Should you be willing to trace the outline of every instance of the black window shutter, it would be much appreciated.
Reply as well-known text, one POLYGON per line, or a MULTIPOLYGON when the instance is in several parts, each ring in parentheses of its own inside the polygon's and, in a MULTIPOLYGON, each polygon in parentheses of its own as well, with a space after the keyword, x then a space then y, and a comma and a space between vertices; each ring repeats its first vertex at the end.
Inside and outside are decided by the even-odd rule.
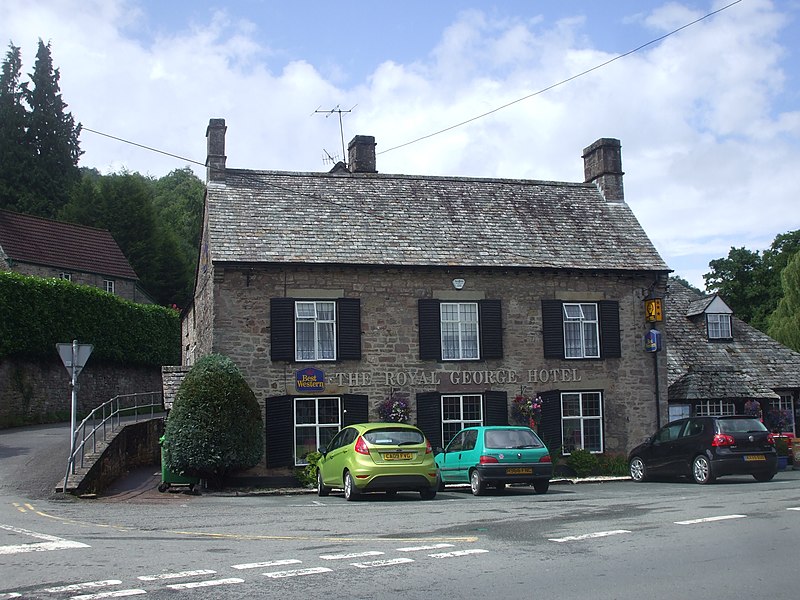
POLYGON ((417 411, 417 426, 421 429, 428 439, 433 447, 442 447, 442 441, 441 404, 440 394, 435 392, 425 392, 416 395, 417 411))
POLYGON ((617 301, 601 301, 599 304, 600 328, 601 358, 617 358, 621 357, 620 322, 619 315, 619 305, 617 301))
POLYGON ((343 397, 343 414, 342 423, 343 427, 354 424, 368 422, 369 420, 369 410, 368 395, 345 394, 343 397))
POLYGON ((551 390, 539 394, 542 399, 542 405, 541 420, 538 426, 539 435, 545 443, 551 452, 561 448, 562 444, 561 437, 561 416, 560 393, 558 390, 551 390))
POLYGON ((291 396, 266 398, 266 453, 267 467, 294 467, 293 433, 293 400, 291 396))
POLYGON ((295 342, 294 335, 295 331, 294 314, 294 299, 281 297, 270 299, 270 340, 271 344, 270 355, 272 361, 295 361, 294 346, 295 342))
POLYGON ((342 360, 361 360, 361 333, 360 310, 360 300, 352 298, 342 298, 337 300, 338 316, 337 323, 338 333, 337 337, 338 343, 337 359, 342 360))
POLYGON ((480 339, 481 345, 480 354, 482 359, 496 359, 503 358, 503 336, 501 306, 501 300, 483 300, 478 303, 479 313, 480 339))
POLYGON ((441 360, 441 333, 439 300, 425 299, 418 300, 420 360, 441 360))
POLYGON ((564 342, 562 310, 562 301, 558 300, 548 300, 542 299, 542 306, 543 334, 544 358, 564 358, 564 342))
POLYGON ((503 391, 487 391, 484 395, 484 425, 508 425, 508 402, 507 393, 503 391))

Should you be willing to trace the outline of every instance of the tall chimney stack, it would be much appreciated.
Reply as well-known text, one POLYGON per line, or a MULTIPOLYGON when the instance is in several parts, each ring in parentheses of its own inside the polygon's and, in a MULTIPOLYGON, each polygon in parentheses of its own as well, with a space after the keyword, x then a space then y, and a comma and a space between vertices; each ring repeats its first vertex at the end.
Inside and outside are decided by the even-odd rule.
POLYGON ((595 183, 599 188, 606 201, 611 202, 624 202, 623 177, 621 162, 621 146, 619 140, 611 138, 601 138, 583 150, 585 183, 595 183))
POLYGON ((376 166, 376 156, 375 149, 376 145, 374 136, 356 135, 348 145, 348 167, 351 173, 377 173, 376 166))
POLYGON ((226 157, 225 152, 225 138, 226 130, 225 119, 217 119, 210 119, 206 134, 207 140, 207 158, 205 164, 207 168, 207 182, 225 182, 226 157))

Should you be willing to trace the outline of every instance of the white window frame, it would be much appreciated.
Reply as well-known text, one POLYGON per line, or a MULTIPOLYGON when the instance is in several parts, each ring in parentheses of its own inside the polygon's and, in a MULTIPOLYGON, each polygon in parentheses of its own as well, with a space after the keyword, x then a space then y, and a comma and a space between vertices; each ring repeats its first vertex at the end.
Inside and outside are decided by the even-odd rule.
POLYGON ((440 328, 442 355, 442 360, 480 360, 480 346, 479 307, 477 302, 440 302, 440 328), (457 348, 452 348, 451 344, 446 344, 446 330, 449 335, 457 338, 457 348), (450 318, 451 311, 446 310, 455 306, 455 318, 450 318), (474 338, 474 346, 468 342, 474 338), (468 313, 463 309, 470 307, 468 313), (475 319, 470 318, 473 314, 475 319), (451 349, 456 352, 451 353, 451 349))
POLYGON ((72 273, 62 272, 59 275, 59 279, 68 281, 72 281, 72 273))
POLYGON ((707 325, 707 333, 709 339, 732 339, 732 334, 731 315, 723 313, 710 313, 706 315, 707 325))
POLYGON ((447 445, 454 435, 463 428, 483 425, 484 418, 483 409, 483 396, 480 394, 442 394, 440 401, 443 445, 447 445), (478 418, 465 418, 464 411, 464 402, 465 398, 477 400, 478 408, 478 418), (445 406, 446 400, 458 400, 458 418, 447 418, 445 411, 445 406))
POLYGON ((562 392, 560 397, 562 420, 561 424, 562 454, 567 455, 571 454, 570 448, 583 448, 594 454, 601 454, 604 450, 603 394, 599 391, 584 391, 582 392, 562 392), (587 433, 586 428, 587 423, 597 424, 599 428, 599 446, 595 448, 586 448, 587 433), (565 400, 571 397, 578 400, 579 414, 565 416, 564 406, 565 400), (596 396, 599 414, 585 414, 585 406, 584 399, 589 400, 588 396, 596 396), (567 424, 572 425, 577 424, 576 428, 569 428, 580 435, 578 440, 573 440, 568 444, 566 438, 567 424))
POLYGON ((319 361, 331 361, 336 360, 337 341, 336 336, 336 318, 337 308, 335 300, 321 300, 315 301, 297 300, 294 305, 295 331, 295 359, 300 362, 319 361), (300 341, 301 337, 299 330, 301 324, 313 323, 313 356, 306 356, 307 350, 301 354, 300 341), (321 345, 321 333, 324 328, 330 328, 330 341, 332 347, 328 356, 324 355, 321 345), (320 318, 321 305, 332 305, 332 318, 320 318), (301 307, 313 307, 313 315, 310 313, 301 315, 301 307))
POLYGON ((115 284, 114 280, 104 279, 103 282, 104 290, 109 293, 114 294, 115 292, 115 284))
POLYGON ((564 338, 564 355, 566 359, 600 358, 599 307, 597 303, 568 303, 564 302, 562 310, 562 322, 564 338), (568 328, 572 329, 577 324, 580 331, 580 347, 569 345, 567 341, 576 337, 568 332, 568 328), (593 307, 594 313, 594 319, 587 317, 586 312, 587 307, 593 307), (587 348, 587 337, 591 338, 594 346, 594 352, 587 348))
POLYGON ((695 407, 695 416, 730 416, 736 414, 736 409, 734 403, 723 400, 700 400, 695 407))
POLYGON ((314 452, 321 446, 325 445, 321 440, 320 433, 322 429, 331 430, 332 435, 328 436, 328 441, 341 430, 342 401, 341 397, 333 396, 309 397, 294 397, 293 406, 293 430, 292 435, 293 453, 295 466, 303 466, 308 464, 302 456, 298 457, 298 451, 297 434, 299 429, 314 429, 315 437, 314 452), (336 421, 320 423, 320 400, 334 400, 337 402, 336 421), (309 402, 314 401, 314 422, 304 423, 298 423, 298 404, 301 402, 309 402))
POLYGON ((668 408, 669 414, 669 418, 668 422, 670 422, 681 419, 691 417, 691 405, 687 404, 670 404, 668 408))

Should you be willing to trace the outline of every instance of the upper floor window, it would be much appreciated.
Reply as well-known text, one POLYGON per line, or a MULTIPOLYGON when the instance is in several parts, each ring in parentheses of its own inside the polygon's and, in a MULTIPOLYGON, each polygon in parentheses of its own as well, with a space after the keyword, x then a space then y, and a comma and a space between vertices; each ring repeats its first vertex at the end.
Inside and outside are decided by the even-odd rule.
POLYGON ((420 358, 424 360, 483 360, 503 357, 501 304, 499 300, 480 300, 472 302, 452 302, 433 299, 420 299, 419 304, 419 332, 420 358))
POLYGON ((295 305, 296 349, 296 360, 300 361, 319 360, 332 360, 336 358, 335 353, 336 340, 335 331, 336 318, 335 301, 297 301, 295 305))
POLYGON ((565 358, 600 358, 598 315, 597 304, 589 303, 563 303, 564 348, 565 358))
POLYGON ((457 303, 441 302, 440 307, 442 350, 442 360, 454 360, 475 359, 479 358, 478 309, 477 303, 457 303))
POLYGON ((63 272, 59 274, 59 279, 65 280, 68 281, 72 281, 72 274, 70 273, 63 272))
POLYGON ((359 299, 345 298, 326 300, 304 300, 283 297, 270 299, 270 356, 273 361, 308 361, 359 360, 361 356, 361 338, 360 305, 359 299))
POLYGON ((731 317, 730 314, 706 314, 709 339, 732 339, 731 317))
POLYGON ((103 286, 105 291, 113 294, 115 291, 115 282, 112 280, 103 280, 103 286))

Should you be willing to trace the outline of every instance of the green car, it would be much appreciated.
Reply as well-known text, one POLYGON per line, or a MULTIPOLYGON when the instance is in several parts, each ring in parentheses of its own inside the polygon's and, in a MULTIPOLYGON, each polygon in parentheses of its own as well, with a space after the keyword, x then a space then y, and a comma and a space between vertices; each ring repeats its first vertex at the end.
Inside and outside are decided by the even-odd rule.
POLYGON ((418 491, 423 500, 434 499, 438 488, 437 470, 430 442, 417 427, 400 423, 363 423, 345 427, 333 438, 328 446, 319 448, 321 456, 318 462, 317 478, 318 496, 327 496, 333 488, 343 489, 346 500, 350 501, 367 492, 384 492, 391 497, 399 491, 418 491))
POLYGON ((445 449, 436 455, 435 461, 440 471, 440 490, 447 484, 470 484, 473 495, 482 495, 490 485, 500 491, 508 484, 521 484, 532 485, 537 494, 547 493, 553 473, 553 467, 548 449, 531 428, 518 426, 478 426, 463 429, 453 437, 445 449))

